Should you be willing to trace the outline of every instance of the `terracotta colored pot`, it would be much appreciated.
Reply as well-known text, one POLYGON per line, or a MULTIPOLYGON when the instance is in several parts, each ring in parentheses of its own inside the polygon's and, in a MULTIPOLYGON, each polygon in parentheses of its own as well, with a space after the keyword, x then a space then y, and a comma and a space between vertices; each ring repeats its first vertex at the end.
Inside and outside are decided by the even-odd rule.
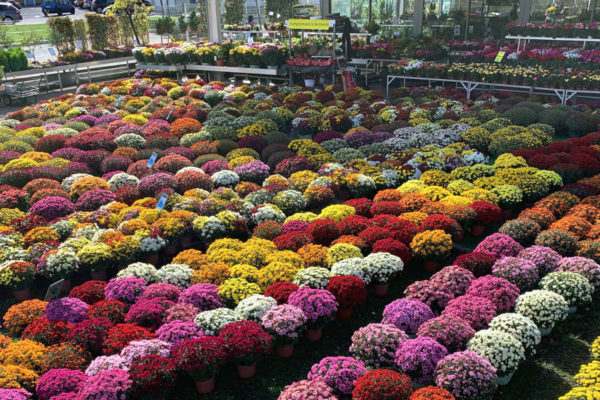
POLYGON ((276 348, 276 352, 279 357, 284 358, 288 358, 292 356, 294 351, 294 346, 291 344, 287 344, 285 345, 281 345, 276 348))
POLYGON ((23 301, 32 299, 31 298, 31 288, 25 288, 27 289, 17 290, 13 290, 13 294, 16 300, 20 302, 23 301))
POLYGON ((92 281, 93 280, 104 281, 106 282, 107 280, 107 274, 106 270, 103 270, 99 271, 91 271, 90 273, 92 281))
POLYGON ((192 247, 193 245, 193 238, 189 235, 184 235, 186 236, 182 236, 179 241, 179 246, 183 249, 187 249, 192 247))
POLYGON ((456 242, 461 242, 464 238, 464 231, 460 231, 462 232, 453 240, 456 242))
POLYGON ((351 318, 352 314, 352 309, 351 307, 347 307, 345 308, 341 308, 337 310, 337 318, 341 320, 346 320, 351 318))
POLYGON ((164 248, 164 254, 168 256, 173 256, 177 254, 178 252, 178 246, 176 245, 169 245, 164 248))
POLYGON ((471 229, 471 235, 475 237, 480 237, 484 234, 485 230, 485 226, 481 225, 473 225, 471 229))
POLYGON ((218 60, 220 59, 216 60, 216 65, 219 66, 224 66, 225 64, 224 60, 218 60))
POLYGON ((251 364, 253 365, 238 365, 236 366, 238 375, 240 378, 245 379, 251 378, 255 376, 256 372, 256 363, 251 364))
POLYGON ((306 334, 307 340, 310 342, 314 342, 319 341, 322 337, 322 328, 317 328, 319 329, 307 329, 306 334))
POLYGON ((158 253, 154 253, 154 254, 148 257, 147 256, 146 262, 155 266, 156 267, 158 267, 160 262, 160 257, 158 253))
POLYGON ((426 272, 433 273, 437 271, 439 266, 439 263, 435 261, 428 261, 424 263, 424 268, 426 272))
POLYGON ((374 292, 377 297, 383 297, 387 295, 388 293, 389 287, 389 283, 377 283, 373 285, 374 292))
POLYGON ((207 380, 203 381, 196 381, 195 383, 197 391, 200 394, 205 394, 210 393, 214 390, 215 386, 215 379, 216 378, 212 377, 207 380))

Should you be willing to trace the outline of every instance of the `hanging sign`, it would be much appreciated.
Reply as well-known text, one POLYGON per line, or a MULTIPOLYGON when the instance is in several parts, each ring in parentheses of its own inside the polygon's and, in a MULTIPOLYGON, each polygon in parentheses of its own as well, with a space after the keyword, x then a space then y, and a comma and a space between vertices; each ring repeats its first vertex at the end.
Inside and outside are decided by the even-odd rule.
POLYGON ((504 57, 505 53, 505 51, 499 51, 494 61, 497 62, 501 62, 504 57))
POLYGON ((330 26, 330 20, 326 20, 320 19, 321 20, 301 19, 289 19, 289 29, 310 30, 328 30, 330 26))

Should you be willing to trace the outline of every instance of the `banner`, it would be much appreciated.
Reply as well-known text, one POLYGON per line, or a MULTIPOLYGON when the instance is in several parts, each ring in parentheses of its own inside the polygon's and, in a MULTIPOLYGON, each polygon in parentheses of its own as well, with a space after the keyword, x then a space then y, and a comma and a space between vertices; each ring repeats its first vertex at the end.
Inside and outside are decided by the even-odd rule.
POLYGON ((307 30, 329 30, 331 24, 330 20, 314 19, 289 19, 288 22, 288 26, 290 29, 307 30))

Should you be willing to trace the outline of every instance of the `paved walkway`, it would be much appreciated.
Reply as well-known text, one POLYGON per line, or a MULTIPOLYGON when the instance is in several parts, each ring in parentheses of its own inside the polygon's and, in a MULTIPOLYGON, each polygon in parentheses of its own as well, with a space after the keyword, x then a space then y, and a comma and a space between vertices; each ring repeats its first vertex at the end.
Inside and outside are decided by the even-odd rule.
MULTIPOLYGON (((61 91, 60 89, 52 90, 48 93, 44 92, 38 96, 38 101, 45 100, 60 96, 60 95, 70 93, 74 93, 77 87, 72 87, 61 91)), ((8 113, 19 110, 25 106, 23 106, 14 104, 10 106, 5 105, 3 101, 0 100, 0 119, 4 119, 8 113)), ((34 104, 33 98, 29 98, 26 105, 30 105, 34 104)))

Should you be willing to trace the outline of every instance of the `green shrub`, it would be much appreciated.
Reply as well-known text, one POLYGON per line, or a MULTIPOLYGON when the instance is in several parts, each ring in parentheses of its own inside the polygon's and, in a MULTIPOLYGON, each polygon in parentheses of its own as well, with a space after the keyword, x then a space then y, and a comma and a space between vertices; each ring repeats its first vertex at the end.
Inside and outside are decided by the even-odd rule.
POLYGON ((218 154, 224 156, 232 150, 236 149, 237 147, 237 143, 232 140, 217 140, 213 143, 216 145, 218 154))
POLYGON ((282 132, 277 131, 273 131, 268 133, 265 138, 266 138, 268 144, 285 144, 287 145, 290 141, 290 139, 288 135, 282 132))
POLYGON ((538 115, 538 122, 541 123, 546 124, 554 128, 556 134, 564 134, 566 127, 565 122, 567 115, 566 111, 558 107, 552 107, 541 111, 538 115))
POLYGON ((529 129, 537 129, 541 130, 551 137, 553 137, 555 133, 555 129, 550 125, 549 124, 541 123, 537 122, 539 123, 535 123, 528 126, 529 129))
POLYGON ((197 157, 194 161, 194 165, 199 168, 203 166, 207 162, 216 160, 227 161, 223 156, 216 154, 205 154, 197 157))
POLYGON ((512 121, 513 124, 521 126, 527 126, 536 122, 537 120, 537 116, 535 111, 528 107, 517 106, 512 108, 505 112, 504 116, 512 121))
POLYGON ((583 112, 572 112, 567 115, 565 122, 568 136, 573 137, 579 137, 591 132, 596 131, 598 127, 598 118, 591 115, 583 112))
POLYGON ((501 154, 510 152, 519 148, 530 148, 542 146, 543 142, 532 134, 527 132, 528 133, 520 133, 510 136, 499 135, 494 137, 489 146, 489 152, 494 155, 497 156, 501 154))

